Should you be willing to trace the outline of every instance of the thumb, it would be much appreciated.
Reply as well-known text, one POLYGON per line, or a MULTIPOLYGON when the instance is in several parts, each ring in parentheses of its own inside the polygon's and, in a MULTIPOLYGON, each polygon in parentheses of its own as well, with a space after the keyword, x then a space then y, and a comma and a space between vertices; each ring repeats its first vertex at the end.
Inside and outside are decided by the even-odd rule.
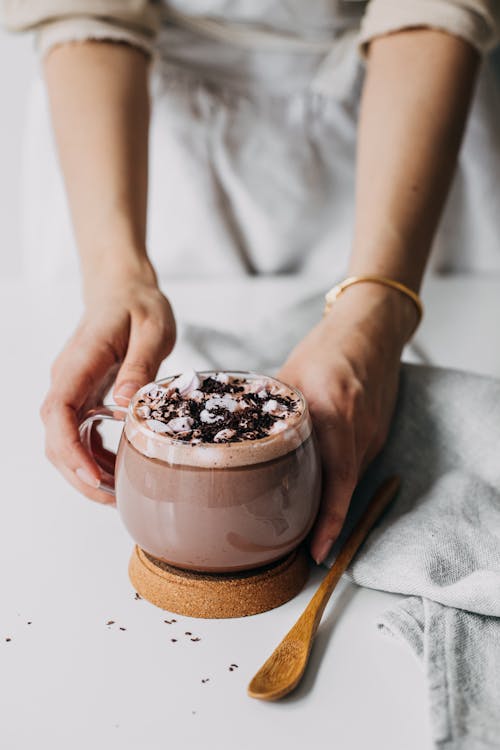
POLYGON ((174 340, 174 333, 167 327, 151 319, 144 319, 140 322, 132 319, 129 342, 125 358, 117 376, 113 393, 117 405, 126 405, 139 388, 154 379, 162 361, 173 348, 174 340))

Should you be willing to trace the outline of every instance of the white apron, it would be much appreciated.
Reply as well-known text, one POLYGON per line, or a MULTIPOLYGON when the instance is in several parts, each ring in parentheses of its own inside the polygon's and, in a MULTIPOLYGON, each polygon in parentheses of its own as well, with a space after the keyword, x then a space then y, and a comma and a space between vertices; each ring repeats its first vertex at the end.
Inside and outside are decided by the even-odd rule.
MULTIPOLYGON (((353 230, 356 123, 363 73, 356 37, 365 3, 357 1, 313 0, 177 0, 168 3, 172 17, 159 34, 152 84, 153 108, 151 132, 148 248, 161 279, 232 280, 241 284, 246 279, 255 282, 263 277, 295 280, 290 305, 315 297, 315 315, 321 309, 320 295, 345 272, 353 230)), ((500 271, 500 67, 492 54, 484 62, 458 168, 435 245, 433 266, 448 271, 486 272, 500 271)), ((24 161, 24 260, 28 276, 49 281, 75 276, 79 272, 66 201, 54 149, 43 86, 38 80, 31 94, 24 161)), ((254 334, 263 313, 253 306, 249 328, 254 334)), ((283 345, 287 350, 294 339, 292 333, 283 345)), ((297 324, 295 338, 304 333, 297 324)))

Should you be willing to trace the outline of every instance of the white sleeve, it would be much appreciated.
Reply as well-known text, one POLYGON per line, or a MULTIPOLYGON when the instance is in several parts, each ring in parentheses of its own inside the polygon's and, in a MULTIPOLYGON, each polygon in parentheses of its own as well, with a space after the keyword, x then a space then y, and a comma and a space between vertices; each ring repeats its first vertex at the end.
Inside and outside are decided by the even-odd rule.
POLYGON ((500 36, 500 0, 372 0, 368 4, 361 26, 360 41, 361 51, 365 53, 368 43, 375 37, 411 28, 424 27, 442 30, 465 40, 481 53, 486 52, 498 43, 500 36))
POLYGON ((54 46, 73 41, 94 40, 109 40, 128 43, 144 50, 147 54, 152 54, 155 38, 161 22, 160 3, 153 0, 39 0, 35 3, 30 0, 2 0, 0 6, 2 23, 10 31, 35 31, 38 51, 43 55, 54 46))

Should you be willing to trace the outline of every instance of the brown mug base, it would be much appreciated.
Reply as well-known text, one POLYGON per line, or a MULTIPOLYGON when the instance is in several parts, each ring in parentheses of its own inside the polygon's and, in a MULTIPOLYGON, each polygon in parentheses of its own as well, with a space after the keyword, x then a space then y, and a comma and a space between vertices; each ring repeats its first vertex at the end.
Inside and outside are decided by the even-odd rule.
POLYGON ((234 573, 204 573, 176 568, 153 557, 135 545, 129 564, 129 575, 131 582, 140 596, 162 609, 178 614, 192 617, 217 619, 249 616, 273 609, 289 601, 301 591, 309 576, 309 566, 306 552, 302 546, 277 562, 256 569, 234 573))

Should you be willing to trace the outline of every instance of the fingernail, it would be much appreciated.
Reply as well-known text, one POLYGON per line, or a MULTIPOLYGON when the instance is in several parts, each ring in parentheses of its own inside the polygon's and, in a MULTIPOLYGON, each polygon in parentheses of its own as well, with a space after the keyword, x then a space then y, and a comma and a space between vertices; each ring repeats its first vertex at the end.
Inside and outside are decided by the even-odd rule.
POLYGON ((82 468, 78 468, 75 472, 76 476, 83 482, 89 486, 93 488, 98 488, 100 484, 100 481, 92 476, 88 471, 82 468))
POLYGON ((317 564, 321 564, 327 557, 331 549, 334 540, 330 539, 326 539, 323 543, 319 548, 319 553, 316 555, 315 560, 317 564))
POLYGON ((114 395, 116 400, 121 399, 128 402, 133 395, 138 391, 141 386, 137 383, 128 382, 120 385, 120 387, 116 390, 114 395))

